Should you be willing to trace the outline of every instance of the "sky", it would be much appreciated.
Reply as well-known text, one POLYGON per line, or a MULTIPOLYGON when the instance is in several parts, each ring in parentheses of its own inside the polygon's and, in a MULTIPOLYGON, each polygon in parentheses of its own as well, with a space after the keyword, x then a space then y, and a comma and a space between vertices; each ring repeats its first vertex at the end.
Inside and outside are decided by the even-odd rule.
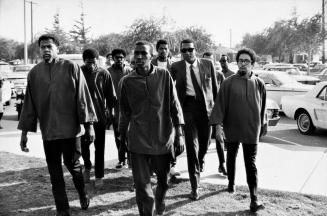
MULTIPOLYGON (((83 0, 84 13, 86 14, 86 25, 91 27, 89 34, 90 38, 95 38, 101 35, 112 33, 120 33, 127 29, 133 22, 137 18, 149 18, 150 16, 160 18, 164 16, 171 20, 170 24, 167 30, 171 31, 180 28, 191 26, 201 26, 211 35, 214 42, 218 45, 220 44, 227 47, 234 46, 242 41, 242 37, 247 33, 253 34, 261 32, 265 29, 273 25, 274 22, 283 19, 290 19, 295 9, 300 19, 311 17, 315 14, 321 12, 322 0, 83 0)), ((33 2, 33 30, 34 34, 43 34, 46 28, 51 28, 54 20, 53 16, 59 11, 61 26, 68 32, 80 17, 81 11, 81 0, 25 0, 33 2)), ((0 36, 22 42, 24 42, 24 0, 0 0, 0 36)), ((27 41, 31 41, 31 10, 30 3, 26 1, 26 9, 27 41)))

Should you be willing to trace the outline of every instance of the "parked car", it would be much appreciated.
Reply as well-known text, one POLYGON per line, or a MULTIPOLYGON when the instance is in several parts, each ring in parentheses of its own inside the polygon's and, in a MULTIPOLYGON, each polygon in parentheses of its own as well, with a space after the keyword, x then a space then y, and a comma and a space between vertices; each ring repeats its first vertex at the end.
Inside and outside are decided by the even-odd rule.
POLYGON ((12 69, 9 64, 3 61, 0 61, 0 77, 5 78, 7 78, 8 74, 12 72, 12 69))
POLYGON ((297 67, 290 65, 283 64, 285 65, 268 64, 263 67, 264 70, 271 71, 280 71, 288 74, 292 76, 299 82, 305 84, 315 85, 317 83, 321 81, 317 78, 312 76, 305 75, 305 71, 303 74, 297 67))
POLYGON ((276 126, 280 119, 279 112, 279 105, 274 101, 272 99, 266 98, 266 110, 265 115, 266 123, 263 127, 263 129, 260 133, 260 136, 264 136, 266 135, 268 130, 268 126, 276 126))
POLYGON ((24 91, 24 94, 27 84, 27 78, 28 72, 36 65, 34 64, 27 64, 25 65, 15 65, 13 66, 13 70, 12 72, 8 74, 8 80, 13 83, 12 89, 12 93, 13 97, 15 97, 17 93, 17 91, 24 91))
POLYGON ((0 77, 0 82, 2 82, 2 101, 3 105, 10 105, 11 99, 11 85, 9 81, 4 78, 1 78, 1 75, 0 77))
POLYGON ((283 72, 273 71, 258 70, 254 70, 255 75, 256 75, 264 81, 266 85, 267 98, 274 100, 280 107, 281 103, 281 97, 287 95, 297 95, 304 94, 310 90, 315 86, 311 85, 306 85, 298 82, 291 76, 283 72))
MULTIPOLYGON (((82 66, 84 63, 82 56, 82 54, 58 54, 59 58, 61 58, 65 59, 70 60, 76 63, 80 66, 82 66)), ((99 56, 99 58, 97 64, 103 68, 107 68, 106 63, 106 58, 102 56, 99 56)))
POLYGON ((318 78, 322 81, 327 81, 327 68, 323 69, 320 73, 314 74, 312 75, 318 78))
POLYGON ((286 96, 282 97, 282 102, 281 100, 283 110, 286 116, 296 120, 299 131, 303 134, 309 135, 313 133, 316 128, 320 128, 327 129, 327 81, 319 83, 310 91, 303 95, 293 96, 286 96))
POLYGON ((291 64, 295 67, 296 67, 301 71, 307 72, 308 70, 308 65, 303 63, 294 63, 296 64, 291 64))

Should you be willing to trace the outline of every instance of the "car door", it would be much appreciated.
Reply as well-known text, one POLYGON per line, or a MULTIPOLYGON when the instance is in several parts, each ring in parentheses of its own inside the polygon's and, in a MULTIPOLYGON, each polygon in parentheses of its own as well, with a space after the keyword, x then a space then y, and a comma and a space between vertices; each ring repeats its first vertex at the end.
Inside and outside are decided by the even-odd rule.
POLYGON ((314 106, 314 111, 315 117, 317 120, 316 126, 327 129, 327 85, 325 85, 322 89, 318 95, 315 99, 314 106))

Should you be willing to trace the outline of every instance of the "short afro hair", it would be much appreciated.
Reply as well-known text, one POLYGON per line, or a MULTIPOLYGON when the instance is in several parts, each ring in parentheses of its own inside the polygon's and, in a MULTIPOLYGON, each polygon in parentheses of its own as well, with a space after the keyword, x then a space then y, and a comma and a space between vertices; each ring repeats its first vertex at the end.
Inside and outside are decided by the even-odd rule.
POLYGON ((193 40, 191 39, 183 39, 180 44, 180 47, 182 47, 182 44, 187 43, 193 43, 195 48, 195 44, 193 40))
POLYGON ((154 49, 153 44, 147 41, 143 40, 139 41, 138 40, 135 44, 135 46, 143 45, 144 46, 149 46, 150 48, 150 54, 153 55, 154 49))
POLYGON ((56 46, 59 46, 60 44, 57 36, 53 34, 44 34, 40 36, 38 40, 38 45, 40 46, 41 41, 46 40, 52 39, 52 40, 56 46))
POLYGON ((236 55, 236 59, 237 63, 239 60, 239 56, 242 54, 248 54, 250 56, 251 60, 251 64, 253 65, 255 63, 256 59, 256 55, 254 51, 255 50, 253 50, 249 48, 243 48, 239 50, 236 55))
POLYGON ((156 50, 158 50, 161 44, 168 45, 168 44, 167 40, 163 39, 161 39, 157 41, 156 46, 156 50))
POLYGON ((122 49, 117 49, 119 48, 112 50, 111 54, 113 59, 115 56, 115 55, 120 54, 122 54, 125 58, 126 56, 126 51, 122 49))
POLYGON ((98 51, 97 50, 92 48, 89 48, 84 50, 82 55, 83 59, 84 62, 87 59, 91 59, 95 58, 98 59, 99 55, 98 51))

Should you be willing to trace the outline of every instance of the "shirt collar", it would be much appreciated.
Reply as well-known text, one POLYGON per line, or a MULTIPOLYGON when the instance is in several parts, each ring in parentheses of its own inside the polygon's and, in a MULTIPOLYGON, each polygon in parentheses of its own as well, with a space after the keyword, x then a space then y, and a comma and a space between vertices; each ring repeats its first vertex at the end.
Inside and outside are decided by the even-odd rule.
MULTIPOLYGON (((193 64, 193 68, 197 68, 198 66, 198 59, 196 58, 197 59, 193 62, 192 66, 193 64)), ((185 61, 187 68, 189 68, 191 64, 186 61, 185 61)))

